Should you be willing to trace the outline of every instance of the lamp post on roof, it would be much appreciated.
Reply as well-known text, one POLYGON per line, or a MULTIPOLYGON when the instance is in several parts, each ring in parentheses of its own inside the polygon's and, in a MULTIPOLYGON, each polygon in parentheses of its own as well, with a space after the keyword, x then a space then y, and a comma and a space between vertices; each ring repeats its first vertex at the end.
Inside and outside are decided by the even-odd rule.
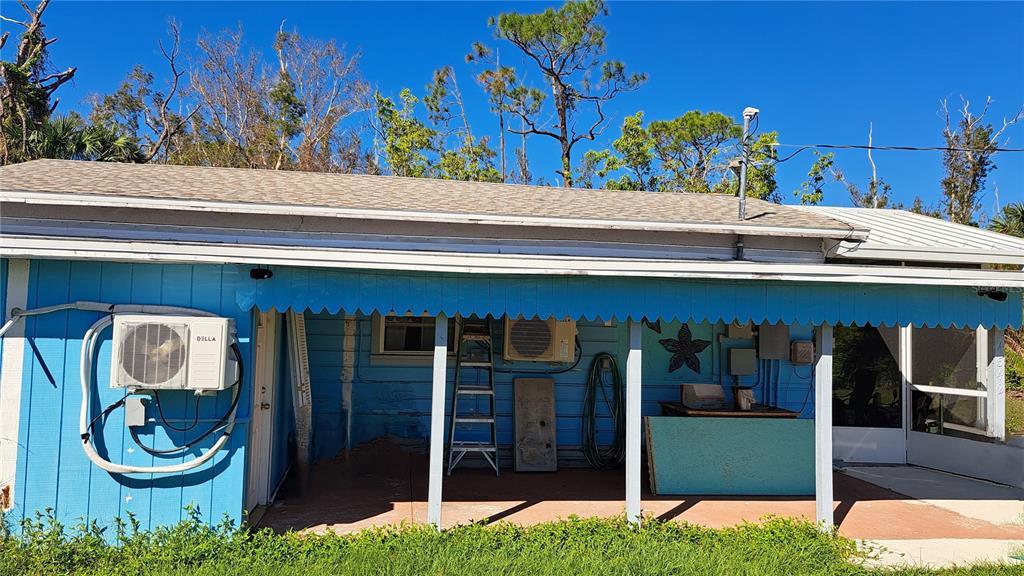
POLYGON ((742 151, 740 162, 739 204, 739 221, 745 221, 746 187, 746 176, 747 166, 749 159, 749 145, 748 141, 750 125, 751 121, 759 115, 759 110, 752 107, 747 107, 742 111, 743 121, 743 126, 741 140, 740 142, 742 151))

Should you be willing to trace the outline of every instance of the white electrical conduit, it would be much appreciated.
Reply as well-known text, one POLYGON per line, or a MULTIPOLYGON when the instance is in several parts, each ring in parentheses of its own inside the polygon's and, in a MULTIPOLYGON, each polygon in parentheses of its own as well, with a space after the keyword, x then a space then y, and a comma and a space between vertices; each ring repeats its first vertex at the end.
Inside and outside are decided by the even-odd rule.
POLYGON ((80 417, 80 433, 83 440, 83 450, 88 458, 97 466, 109 472, 123 474, 147 473, 170 474, 191 470, 207 462, 226 444, 234 427, 237 407, 233 397, 238 395, 241 383, 234 388, 232 402, 233 408, 227 419, 224 430, 212 446, 203 454, 191 460, 172 465, 143 467, 112 463, 99 455, 92 444, 89 431, 90 399, 90 387, 92 383, 92 358, 100 333, 113 322, 113 317, 120 313, 129 313, 159 315, 183 314, 212 317, 218 316, 203 310, 182 307, 151 305, 116 305, 87 301, 80 301, 72 303, 57 305, 23 311, 14 311, 11 318, 0 329, 0 338, 18 321, 25 317, 65 310, 78 310, 108 313, 97 321, 87 330, 83 338, 80 360, 80 379, 82 394, 80 417))

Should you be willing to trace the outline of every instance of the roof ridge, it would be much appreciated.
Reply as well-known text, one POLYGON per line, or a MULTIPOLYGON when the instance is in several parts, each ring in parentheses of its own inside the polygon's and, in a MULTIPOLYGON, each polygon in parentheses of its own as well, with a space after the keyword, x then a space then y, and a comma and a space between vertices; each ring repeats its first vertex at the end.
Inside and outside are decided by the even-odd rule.
MULTIPOLYGON (((734 199, 738 201, 738 197, 732 194, 677 191, 667 192, 647 190, 625 190, 594 188, 584 188, 472 180, 461 180, 438 178, 344 172, 332 172, 297 170, 276 170, 265 168, 250 168, 231 166, 217 166, 185 164, 115 162, 42 158, 0 167, 0 171, 9 168, 39 163, 84 164, 97 165, 103 167, 123 167, 149 169, 188 169, 231 172, 272 174, 284 176, 291 175, 309 175, 323 177, 386 179, 413 183, 432 182, 451 182, 476 185, 487 187, 511 187, 540 192, 540 191, 578 193, 597 193, 612 196, 619 195, 628 196, 646 194, 671 194, 677 196, 722 199, 734 199)), ((764 203, 769 205, 794 207, 790 205, 778 204, 759 198, 748 196, 745 201, 764 203)))

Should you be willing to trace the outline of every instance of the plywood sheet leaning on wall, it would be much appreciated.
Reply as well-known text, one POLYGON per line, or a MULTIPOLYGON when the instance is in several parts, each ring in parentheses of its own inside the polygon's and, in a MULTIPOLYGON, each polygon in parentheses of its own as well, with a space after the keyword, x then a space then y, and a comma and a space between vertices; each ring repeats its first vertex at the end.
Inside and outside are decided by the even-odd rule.
POLYGON ((815 493, 814 421, 810 419, 778 418, 660 417, 645 417, 644 425, 652 493, 659 495, 810 495, 815 493))
POLYGON ((555 384, 553 379, 541 378, 526 378, 514 380, 514 421, 515 435, 514 458, 516 472, 532 472, 557 471, 557 448, 555 418, 555 384))

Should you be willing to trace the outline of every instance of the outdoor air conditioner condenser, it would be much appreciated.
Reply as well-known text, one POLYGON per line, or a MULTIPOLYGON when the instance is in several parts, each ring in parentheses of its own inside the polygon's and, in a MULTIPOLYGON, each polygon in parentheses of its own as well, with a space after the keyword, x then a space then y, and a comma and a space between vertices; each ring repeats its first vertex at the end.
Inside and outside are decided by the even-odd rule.
POLYGON ((212 392, 225 389, 235 380, 237 364, 229 354, 234 337, 234 322, 227 318, 195 316, 115 315, 113 323, 111 387, 138 390, 192 390, 198 392, 212 392))
POLYGON ((506 316, 504 326, 504 335, 503 358, 507 361, 543 361, 555 363, 571 363, 575 357, 576 324, 573 320, 539 319, 511 319, 506 316))

